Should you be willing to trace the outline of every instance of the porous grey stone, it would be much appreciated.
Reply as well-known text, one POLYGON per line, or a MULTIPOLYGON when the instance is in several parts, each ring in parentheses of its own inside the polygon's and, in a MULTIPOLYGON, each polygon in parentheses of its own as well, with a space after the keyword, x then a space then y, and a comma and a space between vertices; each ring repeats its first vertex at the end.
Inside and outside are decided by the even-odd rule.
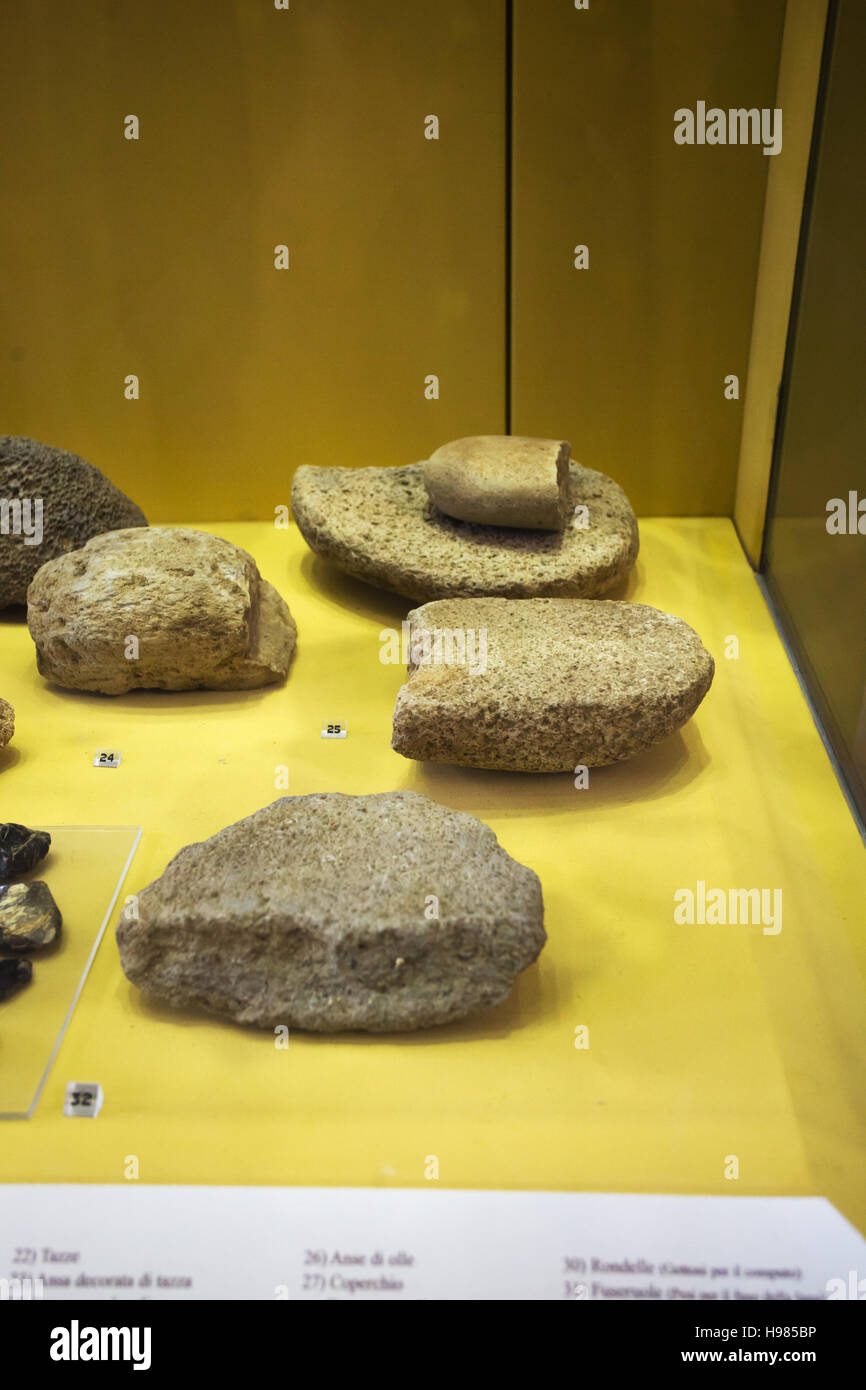
POLYGON ((206 689, 251 689, 284 679, 288 671, 296 640, 296 628, 286 603, 261 577, 251 555, 223 538, 192 530, 154 527, 111 532, 94 538, 81 549, 44 565, 28 591, 28 625, 36 646, 38 670, 48 679, 67 688, 116 695, 138 688, 173 690, 206 689))
POLYGON ((561 533, 473 524, 444 515, 431 501, 424 482, 424 463, 395 468, 358 468, 302 466, 295 473, 292 488, 292 512, 308 545, 349 573, 378 586, 420 600, 487 594, 520 597, 567 594, 590 598, 606 592, 632 569, 638 550, 638 527, 632 508, 620 487, 605 475, 572 463, 569 467, 568 514, 581 504, 588 508, 588 529, 578 529, 570 523, 561 533))
POLYGON ((0 440, 0 511, 5 506, 5 524, 0 539, 0 609, 26 602, 27 587, 41 565, 66 552, 77 549, 93 536, 110 530, 147 525, 143 511, 92 465, 76 455, 26 437, 2 436, 0 440), (16 523, 15 504, 29 503, 31 533, 35 522, 35 502, 42 503, 42 540, 32 545, 16 523))
POLYGON ((200 1008, 236 1021, 272 1029, 280 1025, 318 1032, 411 1030, 447 1023, 501 1003, 508 995, 517 975, 536 959, 545 941, 541 888, 535 873, 508 857, 490 828, 469 814, 454 812, 419 794, 405 791, 361 796, 327 793, 284 798, 202 842, 182 849, 159 878, 139 895, 137 920, 122 920, 116 931, 122 966, 133 985, 173 1005, 200 1008))
POLYGON ((11 704, 0 698, 0 748, 5 747, 13 737, 15 725, 14 716, 14 710, 11 704))
POLYGON ((392 747, 408 758, 488 769, 534 772, 574 771, 577 766, 597 767, 629 758, 671 734, 690 718, 711 685, 715 664, 695 632, 682 620, 643 604, 555 599, 515 600, 484 598, 433 602, 409 613, 409 676, 396 698, 392 747))
POLYGON ((486 435, 462 438, 439 447, 424 464, 426 490, 437 508, 452 517, 486 525, 562 531, 567 522, 570 445, 564 441, 517 436, 486 435))
POLYGON ((0 884, 0 949, 22 952, 40 948, 53 943, 59 934, 62 923, 61 915, 47 884, 41 881, 17 884, 0 884))

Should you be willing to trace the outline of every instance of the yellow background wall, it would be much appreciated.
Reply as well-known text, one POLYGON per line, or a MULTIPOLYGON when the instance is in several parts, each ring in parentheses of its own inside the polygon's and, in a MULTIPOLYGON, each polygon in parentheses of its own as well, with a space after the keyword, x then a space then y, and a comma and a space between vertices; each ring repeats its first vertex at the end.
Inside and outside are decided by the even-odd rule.
POLYGON ((514 42, 513 431, 568 437, 580 462, 612 474, 625 487, 639 514, 731 514, 734 497, 765 184, 771 159, 754 146, 680 146, 674 143, 674 110, 705 100, 708 106, 774 108, 784 8, 783 0, 642 0, 638 3, 595 3, 583 11, 562 0, 516 0, 514 42), (740 377, 740 400, 724 399, 724 378, 733 372, 740 377), (589 270, 575 270, 572 249, 580 243, 589 247, 589 270))
MULTIPOLYGON (((269 0, 88 0, 87 5, 27 2, 4 17, 4 81, 0 99, 0 175, 6 195, 0 245, 7 283, 0 319, 0 428, 80 451, 140 502, 152 520, 264 518, 288 498, 291 472, 300 463, 394 465, 419 459, 449 437, 506 429, 506 0, 295 0, 282 12, 269 0), (289 245, 290 270, 273 269, 274 246, 289 245), (140 400, 124 399, 124 377, 140 376, 140 400), (123 139, 126 115, 140 117, 140 140, 123 139), (439 141, 423 138, 428 114, 440 118, 439 141), (439 376, 440 399, 425 399, 425 377, 439 376)), ((570 0, 514 0, 512 430, 569 437, 577 459, 617 476, 641 513, 731 513, 734 495, 763 199, 770 160, 754 147, 679 147, 673 142, 673 110, 701 99, 721 105, 774 106, 784 0, 648 0, 576 10, 570 0), (741 400, 724 400, 723 379, 731 371, 740 376, 741 400), (572 246, 590 245, 590 271, 573 270, 572 246)))
POLYGON ((0 321, 0 432, 27 434, 80 452, 135 498, 153 520, 263 518, 288 499, 291 472, 298 463, 392 465, 415 461, 452 436, 504 429, 504 11, 502 0, 293 0, 288 11, 276 11, 271 0, 89 0, 84 4, 27 3, 7 7, 3 22, 4 77, 0 97, 0 179, 5 193, 0 242, 5 285, 0 321), (141 376, 140 400, 123 399, 126 374, 141 376), (424 139, 424 120, 431 113, 440 119, 440 140, 424 139), (275 270, 273 247, 288 244, 291 268, 275 270), (139 141, 124 139, 124 116, 140 117, 139 141), (440 400, 424 399, 426 375, 440 376, 440 400))

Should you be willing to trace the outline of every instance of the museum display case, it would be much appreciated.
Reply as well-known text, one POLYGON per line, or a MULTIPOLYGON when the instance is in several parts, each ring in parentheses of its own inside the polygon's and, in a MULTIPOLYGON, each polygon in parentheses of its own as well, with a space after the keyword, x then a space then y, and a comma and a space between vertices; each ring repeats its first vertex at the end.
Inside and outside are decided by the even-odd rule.
POLYGON ((541 0, 385 0, 42 8, 24 1, 8 18, 1 163, 13 210, 0 227, 8 279, 0 327, 0 823, 51 833, 48 854, 0 884, 46 883, 64 923, 47 946, 18 947, 0 887, 0 950, 11 984, 0 1004, 0 1288, 49 1300, 548 1299, 674 1303, 858 1298, 866 1251, 866 864, 863 860, 865 425, 853 375, 863 303, 861 182, 849 197, 863 123, 864 18, 854 0, 657 0, 614 6, 541 0))

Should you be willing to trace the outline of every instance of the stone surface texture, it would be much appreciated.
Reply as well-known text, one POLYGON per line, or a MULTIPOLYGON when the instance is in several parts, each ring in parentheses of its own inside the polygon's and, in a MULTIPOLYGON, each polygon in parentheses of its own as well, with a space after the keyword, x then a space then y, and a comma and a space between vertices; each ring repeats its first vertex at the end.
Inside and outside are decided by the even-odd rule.
POLYGON ((42 567, 28 592, 28 625, 36 646, 38 669, 45 678, 67 688, 116 695, 135 689, 251 689, 281 680, 287 675, 296 640, 296 628, 286 603, 259 574, 252 556, 225 539, 193 530, 155 527, 111 532, 94 538, 85 546, 42 567))
POLYGON ((182 849, 159 878, 139 895, 138 920, 122 920, 116 931, 122 966, 129 979, 145 992, 177 1006, 200 1008, 235 1021, 272 1029, 280 1025, 317 1032, 414 1030, 457 1020, 503 1002, 518 975, 536 959, 545 941, 541 887, 535 874, 506 855, 491 829, 471 815, 454 812, 419 794, 403 791, 362 796, 326 793, 284 798, 201 843, 182 849), (438 899, 438 919, 429 915, 438 899))
POLYGON ((638 552, 638 527, 628 499, 616 483, 604 475, 573 463, 569 464, 568 515, 581 503, 588 507, 589 529, 579 530, 569 523, 561 533, 472 524, 445 515, 430 501, 424 481, 424 462, 397 468, 358 468, 302 466, 295 473, 292 489, 292 512, 309 547, 350 574, 385 589, 422 601, 454 596, 495 595, 518 597, 565 594, 589 598, 605 593, 630 571, 638 552))
POLYGON ((61 929, 62 917, 47 884, 41 881, 0 885, 0 949, 24 952, 44 947, 55 941, 61 929))
POLYGON ((147 525, 146 518, 138 506, 119 490, 100 471, 77 455, 20 436, 1 436, 0 441, 0 500, 42 502, 42 538, 40 544, 28 544, 22 533, 0 534, 0 608, 25 604, 28 586, 41 565, 67 552, 78 549, 93 536, 110 530, 147 525))
POLYGON ((443 445, 434 452, 424 466, 425 483, 429 496, 439 510, 452 517, 486 525, 562 531, 568 519, 570 446, 568 442, 517 436, 488 435, 463 438, 443 445))
POLYGON ((580 764, 593 767, 621 761, 647 749, 681 727, 695 711, 711 685, 715 664, 695 632, 681 620, 643 604, 556 599, 516 600, 483 598, 433 602, 409 613, 409 676, 395 700, 392 747, 406 757, 425 761, 528 772, 573 771, 580 764), (438 660, 435 632, 452 634, 447 646, 440 638, 438 660), (462 652, 453 634, 464 634, 462 652))
POLYGON ((0 882, 8 880, 16 876, 27 872, 44 859, 50 850, 51 838, 49 832, 32 830, 20 824, 12 822, 0 824, 0 882))
POLYGON ((14 710, 11 704, 0 698, 0 748, 5 747, 13 737, 15 725, 14 716, 14 710))

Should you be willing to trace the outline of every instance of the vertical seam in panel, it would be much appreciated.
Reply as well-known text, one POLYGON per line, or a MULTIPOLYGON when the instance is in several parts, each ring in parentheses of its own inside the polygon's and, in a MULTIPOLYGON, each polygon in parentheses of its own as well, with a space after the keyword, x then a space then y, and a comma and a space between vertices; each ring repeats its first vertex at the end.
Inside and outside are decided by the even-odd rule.
POLYGON ((790 382, 796 345, 812 211, 815 195, 836 29, 839 0, 829 0, 820 66, 803 201, 782 371, 778 394, 765 514, 757 572, 764 575, 768 572, 770 557, 770 535, 778 493, 782 455, 789 402, 790 382))
POLYGON ((505 7, 505 220, 504 236, 505 308, 504 320, 505 358, 504 366, 505 376, 505 434, 511 434, 512 344, 512 191, 513 137, 513 8, 514 0, 506 0, 505 7))

